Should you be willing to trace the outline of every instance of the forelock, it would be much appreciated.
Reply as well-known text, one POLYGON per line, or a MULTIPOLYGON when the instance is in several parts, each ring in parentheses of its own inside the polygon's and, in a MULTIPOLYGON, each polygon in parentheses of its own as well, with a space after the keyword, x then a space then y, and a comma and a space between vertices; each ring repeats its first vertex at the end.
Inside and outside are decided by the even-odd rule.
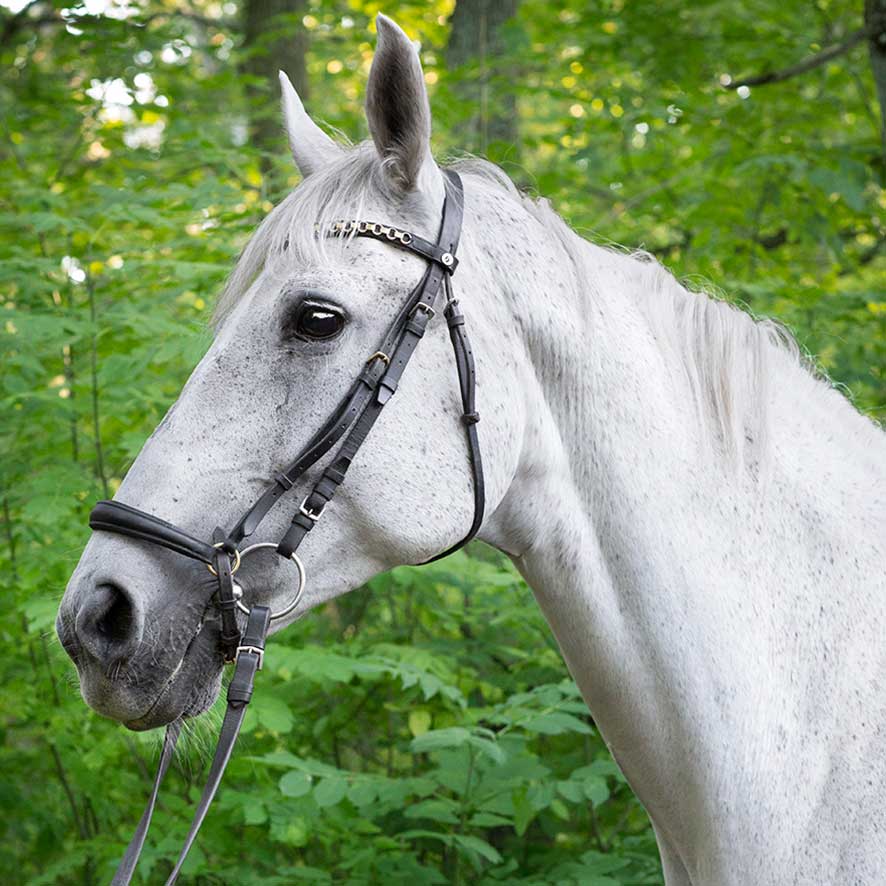
POLYGON ((440 208, 434 207, 419 191, 405 194, 392 184, 373 145, 367 142, 355 147, 328 166, 306 178, 280 203, 262 221, 242 252, 216 305, 213 322, 216 326, 228 316, 262 271, 278 262, 285 262, 287 267, 323 265, 330 262, 342 241, 320 235, 333 221, 345 218, 370 220, 399 226, 408 222, 415 232, 434 237, 440 208))

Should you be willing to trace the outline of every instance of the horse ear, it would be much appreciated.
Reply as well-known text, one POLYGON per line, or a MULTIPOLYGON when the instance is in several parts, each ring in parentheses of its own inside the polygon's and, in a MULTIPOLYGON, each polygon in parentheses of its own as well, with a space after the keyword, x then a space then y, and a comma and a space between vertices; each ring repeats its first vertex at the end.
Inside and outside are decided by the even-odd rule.
POLYGON ((308 115, 297 93, 287 75, 281 70, 279 76, 282 95, 282 105, 285 127, 292 154, 296 165, 304 178, 333 161, 343 153, 341 147, 332 140, 308 115))
POLYGON ((430 150, 431 114, 422 70, 417 50, 405 33, 396 23, 381 13, 376 17, 377 33, 377 47, 369 75, 366 98, 366 113, 369 129, 376 148, 391 179, 403 190, 416 189, 423 167, 436 170, 430 150))

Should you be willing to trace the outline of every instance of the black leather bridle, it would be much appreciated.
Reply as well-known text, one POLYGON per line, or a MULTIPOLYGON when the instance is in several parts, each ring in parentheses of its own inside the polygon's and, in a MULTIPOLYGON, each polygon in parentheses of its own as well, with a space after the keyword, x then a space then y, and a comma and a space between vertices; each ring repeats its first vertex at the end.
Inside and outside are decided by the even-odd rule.
MULTIPOLYGON (((457 266, 456 252, 463 219, 463 187, 457 172, 444 170, 445 197, 437 243, 388 225, 358 220, 337 221, 319 235, 338 237, 369 237, 412 252, 429 262, 425 274, 410 294, 388 330, 335 410, 287 468, 280 472, 229 533, 217 527, 210 544, 157 517, 117 501, 99 501, 90 513, 89 527, 157 544, 184 556, 203 562, 216 577, 216 586, 207 604, 219 608, 221 625, 219 643, 225 662, 236 662, 227 694, 227 706, 210 772, 182 851, 166 885, 174 883, 213 799, 234 746, 252 693, 255 675, 261 669, 269 623, 294 611, 304 590, 305 573, 296 551, 324 512, 383 409, 397 390, 402 374, 435 313, 442 293, 446 296, 443 313, 447 321, 456 364, 474 491, 474 516, 467 534, 458 542, 426 562, 433 562, 461 548, 476 535, 482 524, 485 506, 484 478, 477 429, 479 418, 475 404, 476 379, 474 361, 458 302, 452 292, 451 277, 457 266), (258 604, 247 608, 233 577, 243 558, 256 549, 272 547, 297 565, 300 586, 283 610, 272 614, 269 608, 258 604), (341 446, 301 504, 283 538, 276 544, 264 542, 240 550, 239 544, 253 534, 271 509, 317 461, 341 441, 341 446), (246 627, 241 633, 237 616, 238 609, 247 614, 246 627)), ((161 757, 148 804, 112 881, 112 886, 129 885, 144 843, 159 790, 171 761, 181 727, 180 719, 167 726, 161 757)))

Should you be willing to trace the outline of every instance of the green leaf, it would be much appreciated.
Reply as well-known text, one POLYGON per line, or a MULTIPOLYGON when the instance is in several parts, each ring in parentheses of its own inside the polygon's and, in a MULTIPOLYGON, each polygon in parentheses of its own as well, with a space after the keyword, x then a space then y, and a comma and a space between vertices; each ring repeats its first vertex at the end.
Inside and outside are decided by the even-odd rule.
POLYGON ((455 844, 471 852, 475 852, 488 861, 495 863, 501 862, 502 858, 498 851, 488 843, 477 837, 470 835, 464 835, 458 834, 453 836, 455 844))
POLYGON ((589 725, 571 714, 558 711, 553 711, 533 718, 520 724, 529 731, 549 735, 557 735, 569 732, 575 732, 581 734, 592 734, 592 729, 589 725))
POLYGON ((430 731, 413 739, 410 746, 415 753, 428 753, 436 750, 461 747, 468 744, 472 735, 468 730, 462 727, 452 727, 430 731))
POLYGON ((316 802, 322 808, 330 807, 336 805, 344 799, 347 794, 348 786, 344 778, 327 777, 322 780, 314 790, 313 795, 316 802))
POLYGON ((417 709, 410 712, 408 720, 409 729, 414 737, 421 736, 428 732, 432 719, 430 712, 421 709, 417 709))
POLYGON ((311 776, 301 771, 290 771, 281 777, 278 784, 280 790, 285 796, 292 797, 299 797, 304 796, 310 792, 313 786, 313 780, 311 776))
POLYGON ((601 853, 595 850, 590 850, 582 854, 581 859, 583 867, 588 874, 595 875, 606 874, 625 869, 630 863, 630 859, 609 853, 601 853))
POLYGON ((456 824, 459 820, 458 813, 458 805, 452 801, 440 798, 422 801, 410 806, 405 812, 406 818, 424 818, 444 823, 456 824))
POLYGON ((364 806, 373 802, 378 795, 376 787, 370 779, 358 779, 348 789, 347 796, 350 801, 357 806, 364 806))
POLYGON ((263 726, 273 732, 284 734, 290 732, 294 724, 293 716, 285 702, 270 693, 263 695, 257 693, 253 702, 257 712, 258 722, 263 726))
POLYGON ((608 786, 604 779, 600 778, 588 779, 583 782, 583 787, 586 797, 595 805, 599 805, 605 802, 609 798, 610 794, 608 786))
POLYGON ((560 794, 572 803, 583 803, 586 799, 584 790, 584 786, 582 782, 572 781, 559 781, 557 784, 557 789, 560 794))
POLYGON ((263 824, 267 821, 268 817, 267 811, 263 803, 257 800, 244 807, 244 820, 246 825, 259 825, 263 824))
POLYGON ((478 812, 470 818, 469 824, 474 827, 483 828, 492 827, 509 826, 513 824, 512 820, 504 816, 488 812, 478 812))
POLYGON ((523 836, 529 825, 536 815, 536 811, 529 799, 527 790, 524 788, 519 788, 513 792, 512 797, 514 812, 514 824, 515 830, 518 836, 523 836))

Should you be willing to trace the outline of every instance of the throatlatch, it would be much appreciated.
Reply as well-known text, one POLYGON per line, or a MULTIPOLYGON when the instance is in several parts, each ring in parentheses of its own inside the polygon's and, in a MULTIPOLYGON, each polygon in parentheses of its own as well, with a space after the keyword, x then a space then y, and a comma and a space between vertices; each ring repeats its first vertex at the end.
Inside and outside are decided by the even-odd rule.
MULTIPOLYGON (((457 172, 444 170, 445 196, 440 229, 436 244, 392 226, 359 220, 338 220, 323 234, 333 237, 369 237, 412 252, 428 261, 427 271, 406 300, 378 347, 370 356, 337 408, 286 469, 280 472, 229 533, 217 527, 210 544, 157 517, 117 501, 98 501, 89 516, 91 529, 116 533, 162 546, 178 554, 203 562, 216 578, 216 587, 206 607, 214 603, 220 614, 219 645, 225 662, 236 662, 227 693, 227 707, 208 779, 180 856, 166 884, 174 884, 213 799, 234 746, 252 693, 255 676, 262 666, 266 638, 271 622, 291 613, 299 603, 305 584, 305 570, 296 550, 322 516, 386 404, 394 396, 406 367, 437 310, 441 292, 445 294, 443 313, 448 324, 457 372, 474 494, 474 515, 470 528, 462 539, 426 562, 433 562, 459 549, 474 537, 482 525, 485 506, 485 486, 477 426, 475 363, 458 301, 452 293, 451 278, 458 264, 456 254, 463 218, 463 187, 457 172), (246 555, 261 548, 275 548, 278 554, 295 562, 299 576, 299 587, 283 609, 273 614, 265 605, 246 606, 234 577, 246 555), (261 542, 240 550, 239 543, 252 535, 278 500, 341 440, 340 448, 302 502, 279 543, 261 542), (246 629, 240 632, 237 610, 247 614, 246 629)), ((161 783, 169 767, 182 724, 178 720, 167 727, 159 765, 148 804, 115 875, 112 886, 128 886, 144 844, 161 783)))

